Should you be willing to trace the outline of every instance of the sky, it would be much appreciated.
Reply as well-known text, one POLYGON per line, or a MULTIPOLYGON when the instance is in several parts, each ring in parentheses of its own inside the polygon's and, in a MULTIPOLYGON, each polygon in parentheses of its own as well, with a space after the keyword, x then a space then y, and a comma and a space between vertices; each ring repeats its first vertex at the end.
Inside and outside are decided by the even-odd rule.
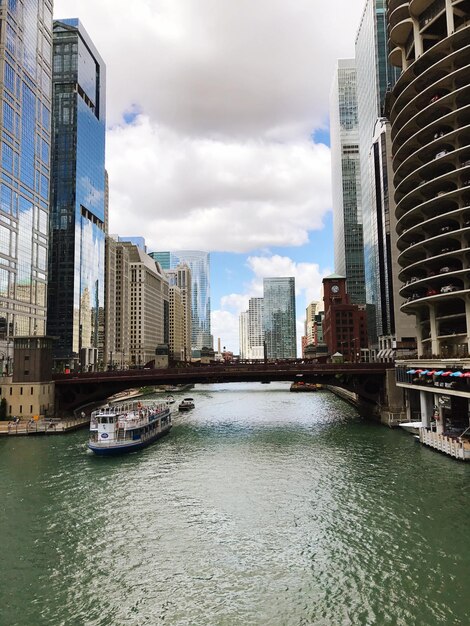
POLYGON ((106 164, 110 183, 110 232, 125 236, 145 236, 148 251, 175 249, 205 250, 211 252, 211 278, 212 334, 222 345, 238 354, 238 315, 248 307, 248 298, 262 295, 262 278, 269 276, 295 276, 298 336, 300 342, 307 303, 320 298, 321 278, 334 271, 328 114, 329 93, 337 59, 354 56, 354 41, 365 0, 134 0, 54 0, 54 19, 79 17, 106 63, 107 114, 106 164))

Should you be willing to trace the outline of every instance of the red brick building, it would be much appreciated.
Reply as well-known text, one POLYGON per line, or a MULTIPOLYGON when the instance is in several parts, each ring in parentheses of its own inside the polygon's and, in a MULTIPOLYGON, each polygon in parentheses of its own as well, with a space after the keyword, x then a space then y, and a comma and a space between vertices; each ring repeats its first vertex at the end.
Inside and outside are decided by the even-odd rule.
POLYGON ((366 311, 365 306, 351 304, 346 289, 346 278, 335 273, 323 279, 324 299, 323 340, 327 345, 329 354, 332 355, 338 352, 342 354, 345 361, 354 362, 361 360, 361 349, 367 349, 368 345, 366 311))

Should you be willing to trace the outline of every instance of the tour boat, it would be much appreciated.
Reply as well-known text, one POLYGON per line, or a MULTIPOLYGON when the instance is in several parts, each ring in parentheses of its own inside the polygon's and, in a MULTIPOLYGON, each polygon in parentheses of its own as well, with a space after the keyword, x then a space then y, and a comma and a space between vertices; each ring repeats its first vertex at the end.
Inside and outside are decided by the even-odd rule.
POLYGON ((180 403, 178 407, 179 412, 180 411, 187 411, 192 409, 196 407, 195 406, 193 399, 188 397, 189 398, 184 398, 180 403))
POLYGON ((169 405, 165 402, 154 404, 144 405, 138 401, 106 406, 92 412, 90 423, 90 436, 88 447, 95 453, 99 455, 110 455, 128 452, 141 449, 149 445, 159 438, 168 433, 172 425, 169 405))

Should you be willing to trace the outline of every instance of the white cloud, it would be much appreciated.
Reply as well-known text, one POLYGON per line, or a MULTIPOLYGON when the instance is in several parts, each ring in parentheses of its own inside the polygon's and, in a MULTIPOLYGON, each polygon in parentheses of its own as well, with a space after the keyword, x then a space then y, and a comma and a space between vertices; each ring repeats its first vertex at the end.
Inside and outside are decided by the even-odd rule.
POLYGON ((56 17, 80 17, 108 66, 108 115, 114 124, 135 102, 154 120, 183 134, 252 136, 287 128, 303 134, 326 120, 327 96, 336 58, 353 54, 353 42, 363 2, 347 0, 296 0, 292 3, 279 0, 134 0, 131 5, 126 0, 55 0, 56 17))
POLYGON ((136 233, 136 224, 152 246, 234 251, 242 252, 272 246, 300 246, 308 241, 308 230, 321 229, 323 216, 331 208, 328 148, 312 144, 309 133, 326 122, 328 93, 336 57, 352 54, 355 26, 358 22, 362 3, 345 0, 287 2, 279 0, 134 0, 131 6, 122 0, 55 0, 56 17, 79 17, 107 64, 107 113, 108 117, 107 166, 110 178, 110 230, 123 234, 136 233), (125 112, 141 113, 131 126, 123 123, 125 112))
POLYGON ((263 140, 229 141, 181 136, 166 128, 152 124, 147 116, 139 116, 133 125, 114 129, 109 135, 107 168, 110 172, 111 231, 134 232, 136 213, 145 224, 145 235, 150 247, 207 249, 240 252, 276 245, 298 246, 308 242, 308 230, 321 228, 323 218, 330 204, 330 169, 329 150, 323 145, 316 145, 309 141, 296 141, 286 145, 263 140))

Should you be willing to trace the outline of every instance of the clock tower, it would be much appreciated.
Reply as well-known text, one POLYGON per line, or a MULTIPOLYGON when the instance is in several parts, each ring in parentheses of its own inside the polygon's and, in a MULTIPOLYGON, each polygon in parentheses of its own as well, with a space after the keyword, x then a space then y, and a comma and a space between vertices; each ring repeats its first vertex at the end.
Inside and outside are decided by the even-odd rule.
POLYGON ((339 352, 345 361, 358 362, 361 358, 361 350, 368 347, 367 337, 365 305, 359 305, 351 304, 346 286, 346 277, 337 274, 333 274, 323 278, 323 291, 324 309, 323 332, 324 340, 327 345, 330 357, 339 352))
POLYGON ((346 277, 335 274, 328 276, 323 279, 324 299, 324 307, 325 313, 333 301, 336 304, 349 304, 349 300, 346 289, 346 277))

